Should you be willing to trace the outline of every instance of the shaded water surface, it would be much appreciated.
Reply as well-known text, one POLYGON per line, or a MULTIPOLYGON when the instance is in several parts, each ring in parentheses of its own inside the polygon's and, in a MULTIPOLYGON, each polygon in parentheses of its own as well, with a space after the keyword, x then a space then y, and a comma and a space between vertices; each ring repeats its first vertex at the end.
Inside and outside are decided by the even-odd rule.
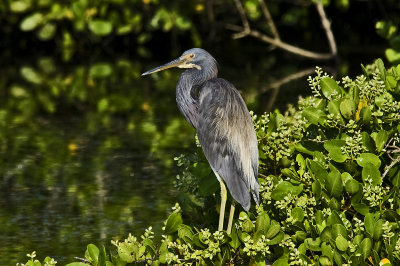
POLYGON ((180 116, 175 104, 173 76, 157 82, 153 89, 154 80, 139 80, 141 69, 128 61, 121 60, 84 66, 68 66, 56 65, 51 58, 42 58, 31 64, 23 64, 8 68, 1 83, 0 122, 0 265, 8 265, 26 261, 26 253, 36 250, 40 259, 45 255, 52 256, 63 265, 76 256, 82 256, 87 243, 101 243, 109 245, 110 239, 124 239, 129 232, 138 236, 151 224, 156 232, 161 230, 162 222, 168 215, 175 200, 176 192, 173 187, 173 180, 178 171, 172 159, 192 145, 194 132, 180 116))

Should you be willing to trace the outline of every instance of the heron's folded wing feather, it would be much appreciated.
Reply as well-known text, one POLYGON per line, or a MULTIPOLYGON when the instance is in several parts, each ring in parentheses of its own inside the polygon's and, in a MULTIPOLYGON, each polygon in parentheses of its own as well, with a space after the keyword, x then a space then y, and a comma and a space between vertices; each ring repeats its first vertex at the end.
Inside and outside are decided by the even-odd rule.
POLYGON ((241 204, 246 211, 250 206, 250 190, 252 190, 255 201, 258 203, 259 186, 257 177, 258 159, 257 141, 251 117, 243 100, 238 92, 233 85, 222 79, 213 79, 206 82, 201 89, 199 96, 199 102, 200 102, 197 129, 197 133, 205 155, 213 169, 223 178, 233 198, 241 204))

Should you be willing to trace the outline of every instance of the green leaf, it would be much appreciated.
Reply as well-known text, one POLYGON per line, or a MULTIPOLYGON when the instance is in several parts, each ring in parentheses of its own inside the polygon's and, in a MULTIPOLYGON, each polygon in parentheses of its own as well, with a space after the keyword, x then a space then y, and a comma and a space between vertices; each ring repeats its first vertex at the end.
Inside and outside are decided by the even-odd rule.
POLYGON ((329 101, 328 105, 328 109, 329 113, 333 115, 335 119, 336 118, 339 119, 339 123, 344 124, 345 124, 345 122, 341 114, 340 109, 340 104, 338 100, 331 100, 333 101, 329 101))
POLYGON ((252 222, 252 221, 248 218, 244 220, 242 224, 243 231, 247 233, 251 233, 253 231, 254 227, 253 223, 252 222))
POLYGON ((38 72, 34 69, 30 67, 22 67, 20 71, 21 74, 24 79, 31 83, 36 84, 41 84, 43 81, 43 79, 38 72))
POLYGON ((341 172, 341 176, 343 183, 345 183, 349 180, 352 179, 352 175, 351 174, 347 172, 343 172, 342 174, 341 172))
POLYGON ((347 180, 345 184, 345 188, 348 193, 352 195, 356 194, 359 191, 360 187, 360 183, 357 181, 353 179, 348 179, 350 180, 347 180))
POLYGON ((400 171, 397 171, 397 172, 390 180, 393 185, 394 186, 398 188, 400 187, 400 171))
POLYGON ((190 226, 184 224, 180 224, 178 227, 178 237, 184 240, 185 242, 190 243, 192 242, 194 233, 193 232, 190 226))
POLYGON ((365 216, 364 221, 364 225, 366 232, 370 235, 368 236, 373 237, 376 224, 375 219, 375 215, 371 213, 369 213, 365 216))
POLYGON ((379 153, 380 152, 383 150, 383 149, 389 137, 388 133, 384 130, 382 129, 376 134, 371 134, 371 137, 374 139, 376 147, 379 153))
POLYGON ((20 29, 23 31, 31 31, 38 27, 44 20, 44 18, 43 14, 39 13, 34 13, 30 15, 23 20, 20 25, 20 29))
POLYGON ((390 39, 396 33, 397 29, 397 27, 390 21, 378 21, 375 26, 377 34, 383 38, 388 39, 390 39))
POLYGON ((211 174, 207 176, 203 178, 202 178, 199 184, 199 195, 202 196, 210 196, 217 192, 219 188, 219 184, 218 179, 213 175, 215 174, 211 174))
POLYGON ((97 246, 93 244, 88 244, 87 247, 87 252, 89 256, 89 260, 93 262, 94 265, 98 265, 99 255, 100 252, 97 246))
POLYGON ((324 228, 320 234, 320 237, 323 242, 330 242, 328 241, 333 240, 333 237, 332 230, 331 226, 328 226, 324 228))
POLYGON ((318 236, 316 239, 309 238, 305 239, 305 241, 304 242, 307 248, 313 251, 321 251, 321 240, 318 236))
POLYGON ((21 13, 26 11, 31 7, 32 3, 31 1, 23 0, 14 0, 9 2, 10 8, 11 11, 17 13, 21 13))
POLYGON ((365 214, 369 213, 369 207, 363 203, 353 203, 352 205, 355 210, 359 213, 363 215, 367 215, 365 214))
POLYGON ((379 240, 381 237, 383 233, 383 221, 382 219, 378 219, 380 220, 376 221, 373 233, 373 239, 375 240, 379 240))
POLYGON ((281 231, 281 228, 278 222, 274 220, 272 220, 271 223, 271 225, 268 230, 266 234, 265 235, 267 239, 271 239, 272 238, 281 231))
POLYGON ((388 49, 386 49, 385 52, 386 57, 390 63, 395 64, 396 64, 400 63, 400 51, 390 48, 388 49))
POLYGON ((296 232, 292 237, 292 238, 295 242, 299 244, 299 243, 303 243, 304 241, 307 237, 307 233, 303 231, 296 231, 296 232))
POLYGON ((326 180, 326 178, 328 174, 327 170, 318 162, 314 161, 310 161, 310 166, 311 170, 316 178, 322 184, 324 184, 326 180))
POLYGON ((371 164, 379 168, 381 164, 381 162, 378 156, 374 154, 370 153, 362 153, 357 159, 357 164, 362 167, 364 167, 370 164, 371 164))
POLYGON ((160 251, 158 252, 160 252, 159 259, 161 263, 165 263, 167 262, 166 258, 167 258, 168 249, 168 245, 167 241, 163 241, 160 247, 160 251))
POLYGON ((331 266, 332 264, 331 260, 328 257, 324 256, 320 256, 318 262, 319 260, 319 265, 326 266, 331 266))
POLYGON ((137 259, 141 259, 141 258, 144 254, 146 250, 146 246, 140 246, 138 250, 137 255, 136 254, 137 259))
POLYGON ((337 236, 335 242, 336 246, 339 250, 344 252, 345 251, 346 251, 349 245, 348 246, 348 242, 342 235, 338 235, 340 236, 337 236))
POLYGON ((332 212, 329 216, 327 220, 327 225, 341 224, 343 223, 337 211, 332 211, 332 212))
POLYGON ((301 193, 303 189, 303 185, 294 185, 291 183, 287 181, 282 181, 284 182, 279 183, 271 193, 271 198, 275 200, 283 200, 289 193, 296 196, 300 194, 301 193))
POLYGON ((280 243, 284 238, 285 234, 281 231, 279 231, 279 232, 276 236, 271 239, 270 239, 265 243, 268 245, 275 245, 280 243))
POLYGON ((315 220, 317 224, 318 225, 322 225, 324 221, 324 215, 321 210, 317 210, 316 214, 315 215, 315 220))
POLYGON ((229 245, 235 249, 239 248, 240 246, 240 242, 238 236, 237 230, 235 226, 233 226, 232 229, 230 236, 232 240, 229 243, 229 245))
POLYGON ((389 85, 391 89, 395 88, 397 84, 397 81, 394 76, 390 75, 387 75, 387 79, 386 80, 389 85))
POLYGON ((99 63, 95 64, 90 67, 89 74, 91 77, 100 78, 104 78, 110 76, 112 73, 112 68, 110 64, 106 63, 99 63))
POLYGON ((375 152, 374 143, 373 145, 373 140, 367 132, 364 131, 361 133, 362 143, 363 148, 370 152, 375 152))
POLYGON ((340 95, 342 90, 340 86, 336 83, 336 81, 329 77, 323 77, 320 82, 321 90, 323 94, 326 98, 330 100, 336 97, 331 97, 333 96, 340 95))
POLYGON ((281 173, 285 176, 289 177, 290 178, 294 178, 294 179, 298 178, 298 176, 295 170, 290 168, 283 168, 281 171, 281 173))
POLYGON ((51 39, 54 37, 56 30, 56 25, 53 23, 46 23, 40 30, 38 33, 38 36, 41 40, 46 41, 51 39))
POLYGON ((382 80, 385 81, 386 79, 386 70, 384 66, 384 64, 382 60, 383 59, 378 58, 376 61, 376 63, 378 67, 379 72, 382 80))
POLYGON ((174 212, 167 218, 167 219, 165 227, 165 231, 167 234, 171 234, 177 231, 180 224, 181 225, 183 223, 182 218, 180 213, 174 212))
MULTIPOLYGON (((200 240, 201 235, 198 233, 196 233, 193 237, 193 244, 198 247, 202 249, 204 249, 206 247, 202 240, 201 238, 200 240)), ((233 233, 233 230, 236 230, 234 226, 233 228, 232 231, 233 233)))
POLYGON ((326 256, 327 257, 331 260, 333 259, 333 250, 331 246, 325 242, 324 241, 321 245, 321 249, 322 255, 326 256))
POLYGON ((299 166, 299 170, 296 172, 298 173, 300 177, 302 177, 305 171, 305 161, 303 156, 299 153, 300 154, 297 154, 296 158, 296 162, 297 162, 299 166))
POLYGON ((72 263, 66 264, 66 266, 88 266, 88 264, 87 263, 79 262, 74 262, 72 263))
POLYGON ((318 200, 321 198, 322 187, 321 189, 321 183, 317 180, 315 180, 312 184, 312 191, 313 195, 317 201, 318 200))
POLYGON ((326 115, 324 111, 316 108, 314 107, 308 107, 303 110, 303 116, 312 124, 317 125, 319 124, 324 125, 326 121, 326 115))
POLYGON ((342 235, 346 240, 348 237, 348 233, 346 229, 342 223, 337 223, 332 225, 332 235, 333 239, 335 239, 340 235, 342 235))
POLYGON ((370 108, 368 107, 363 107, 360 112, 360 116, 361 120, 364 125, 368 125, 370 123, 371 119, 371 117, 372 113, 370 108))
POLYGON ((376 97, 375 98, 375 102, 376 106, 381 107, 379 108, 383 108, 387 103, 386 94, 382 94, 376 97))
POLYGON ((383 182, 382 181, 381 175, 379 169, 375 165, 369 164, 364 167, 363 166, 362 174, 362 178, 365 184, 366 183, 367 183, 370 178, 372 181, 372 185, 379 185, 383 182))
POLYGON ((372 242, 370 238, 364 238, 360 245, 360 251, 364 260, 366 260, 370 254, 371 252, 372 246, 372 242))
POLYGON ((304 211, 303 209, 299 207, 294 207, 296 208, 293 208, 291 215, 295 220, 296 221, 302 222, 303 221, 305 216, 304 211))
MULTIPOLYGON (((193 165, 190 169, 193 174, 198 178, 202 178, 208 176, 212 171, 208 163, 202 162, 198 162, 194 164, 193 165)), ((213 178, 217 181, 218 181, 215 177, 213 178)))
POLYGON ((348 158, 346 154, 344 154, 341 148, 342 147, 346 145, 346 144, 345 140, 333 139, 335 140, 330 140, 325 142, 324 144, 324 148, 328 151, 333 161, 341 163, 343 162, 348 158))
POLYGON ((333 171, 328 174, 325 186, 329 194, 330 195, 337 198, 341 196, 343 190, 343 186, 340 172, 336 170, 334 171, 333 171))
MULTIPOLYGON (((118 246, 118 256, 125 262, 130 263, 134 261, 135 259, 136 253, 138 252, 138 248, 137 243, 125 243, 123 244, 118 246)), ((94 265, 96 265, 95 263, 94 265)))
POLYGON ((336 250, 333 253, 333 257, 334 261, 336 264, 337 265, 343 265, 342 257, 340 253, 336 250))
POLYGON ((340 109, 341 113, 346 119, 350 119, 353 118, 356 110, 356 106, 353 100, 345 98, 345 99, 341 101, 340 105, 340 109))
POLYGON ((317 108, 317 109, 324 110, 326 106, 326 99, 321 99, 315 98, 313 103, 315 104, 313 106, 317 108))
POLYGON ((110 34, 113 28, 113 26, 111 22, 104 20, 99 19, 96 19, 89 21, 89 29, 95 34, 99 36, 104 36, 110 34))
POLYGON ((101 245, 99 254, 98 259, 98 266, 106 266, 106 253, 104 245, 101 245))
POLYGON ((260 239, 262 239, 263 234, 264 236, 264 232, 260 230, 261 231, 256 231, 253 236, 253 243, 257 243, 260 239))
POLYGON ((256 231, 262 231, 265 233, 267 233, 270 226, 271 222, 270 218, 266 211, 264 211, 260 213, 256 220, 256 225, 255 223, 256 231))
POLYGON ((332 197, 329 201, 328 206, 329 204, 329 207, 333 210, 340 210, 341 206, 341 203, 334 197, 332 197))

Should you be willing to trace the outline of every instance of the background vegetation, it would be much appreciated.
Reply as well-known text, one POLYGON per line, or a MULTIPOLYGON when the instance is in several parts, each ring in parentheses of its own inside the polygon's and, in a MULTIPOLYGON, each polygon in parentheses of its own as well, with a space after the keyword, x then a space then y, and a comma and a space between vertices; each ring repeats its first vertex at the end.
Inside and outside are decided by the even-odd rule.
MULTIPOLYGON (((361 63, 367 65, 380 56, 388 67, 399 63, 399 1, 323 1, 325 19, 332 22, 329 28, 324 25, 319 1, 151 1, 106 0, 104 1, 9 0, 0 3, 0 68, 3 74, 0 82, 1 165, 0 236, 8 244, 0 244, 0 252, 5 264, 23 261, 26 253, 38 247, 38 243, 52 243, 37 252, 50 255, 61 263, 70 262, 82 249, 80 242, 104 243, 109 251, 111 238, 124 239, 129 232, 140 235, 151 222, 156 235, 162 234, 161 221, 170 214, 170 207, 177 196, 181 205, 168 220, 180 223, 179 217, 183 215, 183 222, 213 232, 217 214, 214 179, 200 151, 193 155, 193 131, 174 108, 173 89, 178 72, 167 72, 145 80, 139 79, 141 72, 178 55, 187 48, 198 46, 208 49, 220 62, 221 74, 241 89, 250 108, 258 114, 264 178, 272 188, 290 183, 298 188, 292 197, 313 196, 314 190, 305 184, 321 183, 320 209, 312 207, 314 214, 323 211, 310 227, 304 224, 312 212, 300 205, 294 212, 307 217, 299 221, 303 228, 264 202, 265 214, 261 210, 240 216, 247 226, 259 218, 279 222, 280 244, 268 244, 289 262, 295 263, 290 251, 320 262, 338 261, 338 253, 344 262, 352 253, 377 261, 388 256, 391 247, 383 244, 397 239, 358 232, 348 238, 347 250, 336 245, 340 221, 329 216, 337 211, 347 232, 353 231, 354 217, 372 224, 389 222, 385 231, 396 232, 397 229, 385 210, 399 203, 382 201, 382 207, 372 206, 367 194, 356 201, 346 189, 348 174, 364 188, 367 179, 362 177, 371 171, 376 179, 377 169, 364 170, 357 160, 363 154, 373 161, 382 177, 391 160, 385 147, 395 136, 395 127, 384 119, 375 119, 389 100, 398 101, 397 75, 394 69, 383 72, 377 66, 366 68, 364 77, 385 83, 385 88, 372 92, 363 107, 358 106, 361 101, 349 91, 352 86, 348 79, 333 100, 322 92, 335 92, 338 88, 323 89, 322 81, 315 79, 313 90, 307 88, 305 78, 319 65, 337 79, 348 74, 357 83, 361 63), (315 155, 305 150, 282 149, 282 154, 273 154, 271 144, 286 145, 289 130, 316 130, 315 139, 320 134, 320 144, 334 139, 315 155), (346 142, 347 126, 341 132, 332 132, 332 122, 356 120, 354 131, 366 132, 372 139, 370 148, 352 151, 353 144, 346 142), (310 161, 318 161, 332 179, 305 180, 301 191, 292 170, 315 177, 310 161), (282 47, 282 43, 324 56, 310 59, 282 47), (304 128, 293 129, 289 120, 304 112, 304 128), (333 193, 329 184, 341 173, 342 193, 333 193), (369 127, 359 122, 362 108, 371 109, 369 127), (299 94, 316 96, 309 103, 296 103, 299 94), (174 168, 173 158, 181 153, 181 146, 188 152, 176 159, 182 170, 174 168), (299 238, 293 239, 294 247, 289 247, 288 237, 301 230, 299 238), (366 239, 362 253, 353 238, 366 239), (321 243, 311 250, 310 241, 320 237, 321 243), (278 112, 261 117, 261 114, 278 108, 285 119, 278 112), (327 33, 331 31, 334 37, 336 52, 327 33), (321 235, 324 229, 333 234, 331 239, 321 235), (325 123, 312 116, 313 113, 321 114, 325 123), (276 129, 284 120, 288 129, 276 129), (174 189, 172 177, 179 173, 174 189), (356 164, 354 174, 347 164, 356 164), (328 131, 326 139, 319 133, 328 131), (265 4, 270 15, 270 20, 265 12, 265 4), (327 253, 328 246, 335 252, 327 253)), ((205 233, 209 242, 221 241, 222 250, 236 248, 243 253, 222 260, 246 263, 251 260, 260 262, 261 251, 241 237, 233 247, 229 237, 205 233)), ((155 260, 162 254, 172 254, 184 262, 188 258, 181 257, 193 253, 158 245, 160 237, 156 237, 154 252, 136 253, 135 262, 150 257, 155 260)), ((385 193, 386 186, 396 187, 394 166, 386 173, 380 193, 385 193)), ((104 260, 103 250, 89 246, 87 258, 94 263, 104 260)), ((170 233, 172 242, 182 238, 182 228, 196 235, 196 229, 175 226, 170 233)), ((247 228, 250 241, 261 227, 247 228)), ((387 115, 397 110, 383 110, 387 115)), ((207 259, 221 261, 219 256, 207 259)), ((144 238, 151 239, 150 230, 144 238)), ((386 194, 387 199, 398 194, 386 194)), ((300 142, 304 137, 290 140, 300 142)))

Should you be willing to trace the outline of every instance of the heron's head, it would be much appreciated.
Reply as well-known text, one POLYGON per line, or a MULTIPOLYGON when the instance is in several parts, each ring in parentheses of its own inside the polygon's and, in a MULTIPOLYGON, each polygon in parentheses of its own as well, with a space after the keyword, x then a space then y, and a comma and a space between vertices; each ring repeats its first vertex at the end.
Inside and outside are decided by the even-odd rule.
POLYGON ((195 69, 199 71, 212 73, 216 76, 218 69, 216 60, 206 51, 200 48, 193 48, 184 52, 181 56, 174 60, 170 62, 143 73, 142 76, 150 74, 174 67, 190 69, 195 69))

